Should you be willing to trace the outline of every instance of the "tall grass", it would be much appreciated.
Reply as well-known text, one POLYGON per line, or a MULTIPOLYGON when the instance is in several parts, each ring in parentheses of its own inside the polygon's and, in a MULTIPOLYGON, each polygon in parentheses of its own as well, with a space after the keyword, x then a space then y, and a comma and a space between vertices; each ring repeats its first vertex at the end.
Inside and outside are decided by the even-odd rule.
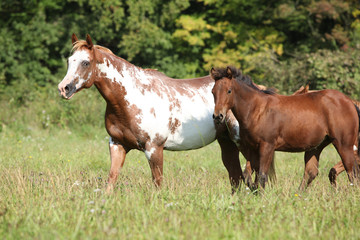
POLYGON ((276 153, 276 164, 278 182, 271 187, 266 188, 264 194, 253 194, 243 186, 239 192, 232 196, 226 170, 221 162, 219 145, 215 143, 198 150, 183 152, 165 152, 164 183, 161 189, 156 189, 152 184, 150 171, 146 158, 141 152, 131 151, 128 155, 113 194, 108 196, 104 192, 110 161, 108 151, 108 140, 105 129, 93 127, 90 135, 67 128, 67 130, 32 128, 23 133, 6 126, 0 134, 0 239, 106 239, 110 238, 125 239, 305 239, 309 238, 332 239, 359 239, 360 219, 359 186, 350 186, 345 175, 340 175, 337 189, 330 186, 327 176, 329 169, 340 159, 333 147, 328 147, 321 156, 319 175, 305 192, 298 191, 303 172, 303 154, 276 153))
POLYGON ((61 101, 57 96, 56 88, 29 88, 37 91, 27 91, 25 82, 22 89, 5 91, 0 97, 0 108, 5 109, 0 115, 0 239, 108 239, 112 238, 123 239, 294 239, 316 238, 325 239, 360 239, 359 186, 350 186, 344 173, 339 177, 337 189, 331 187, 327 177, 328 170, 340 159, 333 147, 328 147, 321 156, 319 175, 305 192, 298 192, 304 166, 302 154, 276 153, 276 164, 278 182, 271 187, 267 187, 263 194, 253 194, 243 186, 237 194, 231 195, 227 173, 221 161, 219 147, 216 142, 202 149, 184 152, 164 152, 164 181, 161 189, 156 189, 152 183, 150 169, 143 153, 134 150, 129 153, 112 195, 106 195, 104 191, 110 164, 108 149, 108 137, 103 126, 104 102, 95 89, 80 92, 70 101, 61 101))

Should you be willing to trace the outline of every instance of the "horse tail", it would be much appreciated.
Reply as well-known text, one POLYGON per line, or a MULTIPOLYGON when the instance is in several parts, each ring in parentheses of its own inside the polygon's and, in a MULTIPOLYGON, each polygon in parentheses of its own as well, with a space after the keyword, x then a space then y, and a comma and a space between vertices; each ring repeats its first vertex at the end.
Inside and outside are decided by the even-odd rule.
POLYGON ((268 174, 270 182, 273 184, 275 184, 277 180, 275 168, 275 155, 274 153, 272 159, 268 174))
POLYGON ((359 106, 360 108, 360 102, 355 102, 354 100, 354 104, 357 111, 359 124, 358 135, 358 139, 357 154, 359 158, 360 156, 360 111, 359 106))

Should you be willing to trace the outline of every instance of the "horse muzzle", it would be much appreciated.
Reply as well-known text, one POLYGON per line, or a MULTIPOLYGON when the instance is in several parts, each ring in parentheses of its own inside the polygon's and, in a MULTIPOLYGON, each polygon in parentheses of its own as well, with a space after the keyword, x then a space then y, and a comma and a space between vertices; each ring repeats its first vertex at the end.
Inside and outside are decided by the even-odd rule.
POLYGON ((70 83, 68 84, 64 85, 66 86, 61 86, 61 84, 59 84, 58 89, 60 96, 61 96, 65 99, 69 100, 74 95, 76 91, 76 88, 74 84, 70 83))
POLYGON ((224 115, 220 113, 220 114, 217 115, 213 114, 213 119, 216 124, 224 123, 223 122, 225 118, 224 115))

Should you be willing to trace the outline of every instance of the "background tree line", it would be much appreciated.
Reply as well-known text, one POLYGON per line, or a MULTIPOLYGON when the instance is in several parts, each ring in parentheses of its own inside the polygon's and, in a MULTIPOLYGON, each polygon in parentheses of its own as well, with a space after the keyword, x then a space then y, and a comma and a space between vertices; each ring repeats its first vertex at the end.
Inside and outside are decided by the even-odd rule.
POLYGON ((17 106, 28 105, 40 96, 44 99, 55 97, 57 84, 66 73, 66 59, 70 54, 71 47, 70 36, 74 31, 82 40, 88 32, 97 44, 110 48, 114 53, 143 68, 155 68, 172 77, 185 78, 206 75, 211 67, 231 65, 242 68, 245 73, 250 75, 256 83, 277 88, 280 93, 289 94, 306 83, 310 83, 311 89, 331 88, 340 90, 354 98, 360 99, 360 3, 356 0, 216 0, 87 0, 27 0, 23 1, 3 0, 0 5, 0 95, 2 100, 17 106))

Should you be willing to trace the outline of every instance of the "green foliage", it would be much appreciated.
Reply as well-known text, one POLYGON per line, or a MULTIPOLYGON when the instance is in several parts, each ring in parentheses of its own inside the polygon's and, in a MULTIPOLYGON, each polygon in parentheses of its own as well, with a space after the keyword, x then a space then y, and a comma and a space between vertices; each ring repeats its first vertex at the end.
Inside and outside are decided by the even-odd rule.
MULTIPOLYGON (((0 100, 6 109, 9 103, 12 109, 0 116, 0 120, 5 124, 9 123, 7 116, 18 115, 17 119, 27 118, 18 109, 36 107, 54 115, 50 124, 64 126, 75 122, 75 118, 94 123, 99 120, 78 116, 75 110, 71 110, 72 103, 56 101, 56 87, 66 73, 66 59, 71 51, 70 36, 74 32, 82 39, 88 32, 96 43, 108 47, 116 54, 141 67, 148 67, 158 69, 171 77, 184 78, 206 75, 210 68, 231 65, 241 68, 252 76, 255 82, 278 88, 280 92, 289 93, 308 81, 314 89, 336 88, 355 98, 359 97, 358 57, 356 55, 360 50, 360 5, 358 1, 317 0, 313 1, 217 0, 173 0, 169 1, 157 0, 89 0, 67 0, 15 1, 5 0, 0 3, 0 100), (46 109, 46 103, 52 100, 54 110, 46 109)), ((102 103, 93 108, 101 109, 102 103)), ((33 119, 40 119, 34 115, 33 119)))
POLYGON ((255 79, 262 79, 261 84, 273 86, 285 94, 291 94, 303 85, 310 84, 310 89, 318 90, 325 89, 337 89, 356 99, 360 99, 360 57, 359 59, 360 50, 354 50, 350 52, 322 50, 312 53, 301 54, 285 62, 279 61, 273 55, 272 59, 265 55, 255 59, 250 63, 256 67, 248 73, 255 79))
POLYGON ((58 95, 57 88, 49 85, 43 87, 32 83, 26 79, 21 82, 21 88, 12 87, 7 87, 6 92, 2 97, 2 101, 0 101, 0 108, 7 109, 0 114, 0 125, 15 129, 22 130, 24 135, 31 129, 42 129, 51 130, 59 128, 68 128, 78 130, 85 130, 86 126, 99 127, 103 127, 104 123, 105 102, 95 88, 80 92, 70 101, 63 100, 58 95))
POLYGON ((320 174, 307 192, 298 193, 297 186, 302 176, 303 161, 300 155, 277 155, 277 171, 279 182, 275 187, 266 189, 264 196, 254 195, 244 188, 237 195, 231 196, 227 173, 219 160, 220 154, 217 143, 188 154, 177 152, 165 152, 165 176, 163 189, 155 191, 144 155, 136 151, 129 153, 127 163, 118 181, 115 194, 107 197, 103 193, 109 169, 107 135, 103 127, 105 103, 95 88, 80 92, 69 102, 58 97, 57 85, 66 74, 66 58, 70 56, 72 32, 84 39, 86 32, 91 35, 95 43, 109 48, 116 54, 141 67, 156 68, 172 77, 181 78, 207 75, 210 68, 231 65, 241 68, 259 84, 276 87, 280 93, 289 94, 308 82, 312 89, 336 88, 356 99, 360 99, 360 3, 354 0, 307 0, 303 1, 245 0, 39 0, 16 1, 2 0, 0 5, 0 168, 0 237, 5 239, 32 238, 84 238, 187 239, 191 238, 238 239, 255 239, 322 238, 359 239, 359 190, 349 186, 345 175, 340 176, 339 189, 333 190, 327 180, 328 169, 338 161, 334 148, 322 154, 322 158, 327 160, 320 164, 320 174))

